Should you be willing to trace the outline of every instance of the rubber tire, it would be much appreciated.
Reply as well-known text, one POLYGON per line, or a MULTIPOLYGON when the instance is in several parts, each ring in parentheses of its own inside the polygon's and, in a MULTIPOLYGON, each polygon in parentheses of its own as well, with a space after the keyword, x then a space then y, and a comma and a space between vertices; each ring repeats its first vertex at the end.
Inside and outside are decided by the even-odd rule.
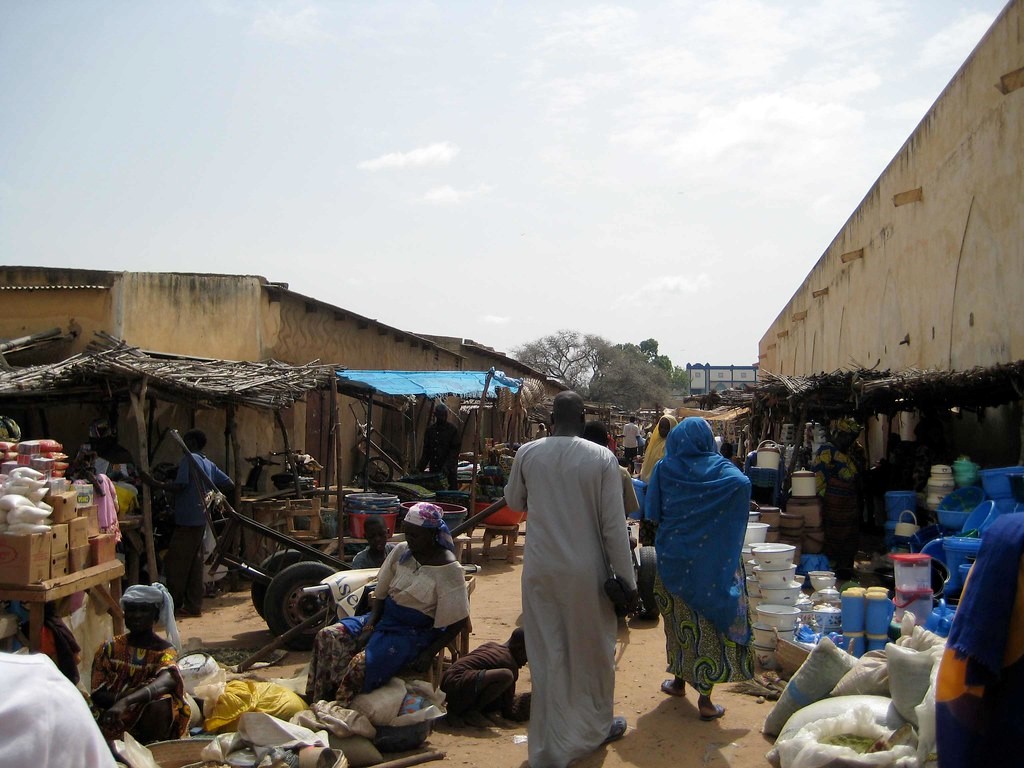
MULTIPOLYGON (((259 569, 272 577, 285 568, 303 560, 304 554, 296 550, 286 549, 274 553, 269 556, 260 564, 259 569)), ((265 617, 264 610, 264 604, 267 590, 269 586, 253 580, 250 591, 252 602, 261 619, 265 617)))
POLYGON ((655 547, 642 545, 639 549, 639 565, 637 571, 637 584, 641 605, 638 615, 641 619, 652 620, 657 620, 659 616, 659 611, 656 604, 654 588, 657 572, 657 559, 655 547))
MULTIPOLYGON (((289 566, 280 571, 268 586, 264 603, 265 619, 270 630, 275 636, 280 636, 330 603, 330 598, 326 593, 302 594, 302 588, 317 585, 325 578, 335 573, 336 569, 318 561, 302 561, 289 566)), ((284 645, 291 650, 311 650, 319 626, 313 626, 308 631, 294 637, 284 645)))

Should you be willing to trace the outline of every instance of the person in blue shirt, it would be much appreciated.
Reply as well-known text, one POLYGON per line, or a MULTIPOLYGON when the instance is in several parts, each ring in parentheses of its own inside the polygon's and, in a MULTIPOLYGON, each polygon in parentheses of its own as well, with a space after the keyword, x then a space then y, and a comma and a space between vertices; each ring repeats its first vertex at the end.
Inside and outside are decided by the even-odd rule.
MULTIPOLYGON (((192 468, 188 457, 182 457, 174 482, 159 482, 147 474, 143 477, 149 485, 175 492, 174 511, 175 527, 164 558, 164 569, 166 584, 176 607, 176 616, 201 616, 204 592, 202 548, 208 517, 205 496, 211 489, 206 479, 192 476, 192 468)), ((202 453, 207 441, 205 433, 197 429, 186 431, 182 439, 192 456, 219 491, 228 492, 234 488, 233 481, 202 453)))

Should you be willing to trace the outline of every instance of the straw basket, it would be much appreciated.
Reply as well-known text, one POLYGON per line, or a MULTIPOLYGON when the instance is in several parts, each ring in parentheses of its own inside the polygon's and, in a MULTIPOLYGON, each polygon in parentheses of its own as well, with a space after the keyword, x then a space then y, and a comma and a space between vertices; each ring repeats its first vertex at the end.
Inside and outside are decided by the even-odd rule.
POLYGON ((197 738, 163 741, 147 745, 155 761, 163 768, 182 768, 189 765, 203 762, 200 754, 203 748, 210 743, 211 738, 197 738))

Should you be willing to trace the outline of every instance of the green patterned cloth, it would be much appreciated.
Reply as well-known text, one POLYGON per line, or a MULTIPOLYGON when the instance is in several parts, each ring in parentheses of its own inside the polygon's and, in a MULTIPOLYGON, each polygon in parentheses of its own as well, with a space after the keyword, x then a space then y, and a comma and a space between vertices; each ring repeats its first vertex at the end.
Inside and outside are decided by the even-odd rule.
POLYGON ((667 671, 682 679, 703 695, 710 695, 714 684, 747 680, 753 677, 753 655, 750 647, 737 644, 718 632, 712 623, 695 612, 683 601, 666 590, 659 576, 655 584, 656 602, 663 617, 666 637, 667 671))

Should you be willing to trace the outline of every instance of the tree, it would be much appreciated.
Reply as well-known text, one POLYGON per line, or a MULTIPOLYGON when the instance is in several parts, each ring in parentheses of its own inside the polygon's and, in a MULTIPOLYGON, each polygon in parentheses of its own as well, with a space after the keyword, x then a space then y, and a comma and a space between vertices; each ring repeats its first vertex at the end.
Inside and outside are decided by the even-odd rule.
POLYGON ((598 336, 582 334, 576 331, 562 330, 525 344, 513 350, 513 357, 586 397, 588 393, 590 381, 598 364, 598 358, 602 350, 608 346, 608 342, 598 336))
POLYGON ((613 403, 628 408, 636 408, 655 405, 664 401, 672 386, 670 378, 674 368, 667 356, 658 355, 658 342, 652 338, 638 344, 627 343, 614 345, 599 336, 582 334, 576 331, 563 330, 528 343, 512 351, 517 359, 590 399, 613 403))
POLYGON ((669 388, 669 375, 661 368, 651 363, 649 358, 634 345, 609 345, 601 356, 590 385, 590 398, 613 403, 626 408, 635 409, 645 406, 652 406, 665 401, 669 388))

